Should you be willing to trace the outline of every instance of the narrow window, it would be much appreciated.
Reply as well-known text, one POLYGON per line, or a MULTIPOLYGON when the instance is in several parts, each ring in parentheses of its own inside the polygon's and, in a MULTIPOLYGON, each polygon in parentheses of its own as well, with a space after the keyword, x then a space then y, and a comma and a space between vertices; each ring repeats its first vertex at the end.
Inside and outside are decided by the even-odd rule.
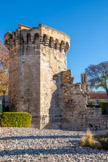
POLYGON ((66 42, 65 51, 66 53, 69 49, 69 44, 70 43, 66 42))
POLYGON ((39 43, 39 34, 37 32, 34 37, 34 44, 39 43))
POLYGON ((52 47, 53 45, 54 40, 52 39, 54 38, 50 37, 49 42, 49 47, 52 47))
POLYGON ((58 47, 58 39, 56 39, 54 45, 54 49, 57 49, 58 47))
POLYGON ((43 39, 43 45, 45 45, 47 40, 47 36, 48 35, 44 34, 43 39))
POLYGON ((29 44, 31 40, 31 34, 29 32, 27 35, 27 44, 29 44))

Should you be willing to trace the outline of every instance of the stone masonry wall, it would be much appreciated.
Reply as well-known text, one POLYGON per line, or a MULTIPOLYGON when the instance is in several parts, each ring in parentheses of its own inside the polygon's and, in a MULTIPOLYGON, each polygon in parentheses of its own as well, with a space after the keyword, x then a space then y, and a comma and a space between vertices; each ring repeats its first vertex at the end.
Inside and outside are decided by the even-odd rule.
POLYGON ((87 118, 87 123, 86 123, 89 128, 95 130, 103 130, 108 129, 108 115, 102 115, 102 111, 101 108, 96 108, 98 109, 94 108, 96 109, 92 108, 87 108, 86 114, 87 118))
POLYGON ((84 130, 88 128, 95 129, 108 129, 108 116, 102 115, 100 109, 89 109, 86 107, 87 101, 87 95, 89 88, 87 81, 87 74, 81 74, 81 83, 73 84, 74 79, 72 76, 71 70, 66 71, 66 54, 69 49, 70 45, 70 37, 64 33, 44 25, 40 24, 39 27, 35 27, 33 28, 20 24, 17 29, 17 30, 11 33, 9 32, 5 34, 5 44, 9 50, 9 106, 11 111, 20 111, 27 112, 31 113, 32 117, 32 122, 31 126, 41 129, 42 128, 58 128, 76 130, 84 130))
POLYGON ((54 123, 59 124, 61 119, 61 108, 59 100, 61 95, 59 90, 60 84, 60 80, 57 84, 54 76, 60 72, 66 70, 66 54, 69 49, 70 43, 70 37, 64 33, 51 28, 44 25, 40 25, 37 27, 32 28, 24 25, 19 25, 16 31, 12 32, 12 34, 9 32, 5 34, 5 44, 8 48, 10 53, 9 74, 9 105, 12 111, 24 111, 28 112, 32 114, 32 127, 42 128, 50 125, 49 122, 54 123))
POLYGON ((5 36, 5 43, 7 46, 9 50, 10 55, 9 62, 9 107, 10 107, 12 111, 19 111, 27 112, 31 113, 33 119, 31 123, 35 123, 35 127, 40 127, 40 46, 39 41, 35 41, 34 38, 35 33, 40 33, 40 29, 36 28, 32 31, 31 28, 19 25, 17 30, 11 34, 11 33, 8 32, 5 36))
POLYGON ((81 84, 73 84, 73 80, 72 75, 70 69, 69 71, 63 72, 62 73, 62 91, 62 121, 61 125, 63 129, 81 130, 84 130, 86 127, 86 113, 85 115, 86 109, 86 96, 84 92, 83 92, 81 88, 81 84))
POLYGON ((41 79, 41 97, 40 101, 41 107, 40 105, 41 119, 41 128, 43 128, 46 124, 46 127, 50 128, 59 127, 61 120, 61 104, 60 100, 61 96, 60 91, 61 80, 56 80, 56 76, 55 78, 54 75, 66 70, 66 59, 65 42, 69 41, 70 38, 65 34, 63 33, 46 26, 42 25, 41 28, 41 33, 46 39, 45 45, 42 43, 40 46, 41 67, 40 75, 41 79), (63 42, 63 46, 61 48, 61 42, 63 42))
MULTIPOLYGON (((62 119, 61 126, 63 129, 80 130, 85 130, 88 128, 96 130, 99 129, 108 129, 108 115, 102 115, 101 110, 102 109, 98 109, 88 108, 86 107, 87 101, 87 95, 81 88, 81 84, 73 84, 73 79, 71 73, 71 71, 66 71, 61 73, 62 79, 61 90, 62 88, 62 119)), ((88 91, 88 86, 87 89, 88 91)))

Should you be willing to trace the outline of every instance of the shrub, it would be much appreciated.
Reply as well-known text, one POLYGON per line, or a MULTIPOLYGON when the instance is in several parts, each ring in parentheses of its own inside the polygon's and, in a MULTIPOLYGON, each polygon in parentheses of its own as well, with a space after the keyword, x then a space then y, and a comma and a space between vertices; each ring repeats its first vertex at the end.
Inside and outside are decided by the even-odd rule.
POLYGON ((104 135, 96 136, 97 140, 101 143, 103 149, 108 150, 108 134, 106 134, 104 135))
POLYGON ((100 149, 101 148, 101 144, 97 141, 95 140, 92 134, 88 128, 86 135, 87 136, 82 137, 80 141, 80 145, 83 146, 94 148, 96 148, 100 149))
POLYGON ((108 102, 104 101, 105 102, 100 102, 100 106, 102 110, 102 114, 108 114, 108 102))
POLYGON ((87 105, 88 108, 100 108, 100 105, 87 105))
POLYGON ((99 106, 101 102, 104 102, 104 99, 99 99, 98 104, 99 102, 99 106))
POLYGON ((102 149, 108 150, 108 133, 106 134, 101 135, 97 135, 93 136, 91 132, 89 131, 91 130, 88 130, 85 136, 82 137, 80 141, 80 146, 84 146, 93 148, 102 149))
POLYGON ((1 117, 1 126, 4 127, 27 127, 25 128, 30 127, 32 117, 29 113, 25 112, 4 112, 1 117))
POLYGON ((95 144, 95 141, 92 134, 88 128, 86 135, 87 136, 82 137, 80 141, 80 143, 83 147, 84 146, 90 147, 89 146, 93 148, 95 144))
POLYGON ((95 104, 95 100, 93 99, 89 99, 88 101, 88 105, 94 105, 95 104))

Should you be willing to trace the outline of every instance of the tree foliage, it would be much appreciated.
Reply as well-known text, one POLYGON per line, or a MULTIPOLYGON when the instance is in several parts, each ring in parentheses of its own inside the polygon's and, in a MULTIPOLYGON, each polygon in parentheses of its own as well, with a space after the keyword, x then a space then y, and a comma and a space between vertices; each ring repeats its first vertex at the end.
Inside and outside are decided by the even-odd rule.
POLYGON ((88 80, 89 78, 88 82, 90 86, 90 88, 94 88, 98 89, 100 87, 104 88, 106 91, 108 96, 108 61, 104 61, 106 62, 102 62, 96 65, 89 65, 85 70, 85 71, 88 75, 88 80))
POLYGON ((9 54, 7 48, 3 45, 1 41, 0 42, 0 95, 2 95, 2 91, 5 90, 7 93, 8 89, 8 70, 9 58, 9 54))

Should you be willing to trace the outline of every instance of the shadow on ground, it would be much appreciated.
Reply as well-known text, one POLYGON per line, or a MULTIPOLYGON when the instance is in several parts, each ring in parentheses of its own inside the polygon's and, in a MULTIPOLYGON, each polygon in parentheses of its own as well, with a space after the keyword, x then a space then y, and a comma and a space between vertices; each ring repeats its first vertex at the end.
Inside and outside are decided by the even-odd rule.
MULTIPOLYGON (((104 152, 99 150, 95 151, 93 149, 87 150, 84 148, 83 149, 79 147, 77 149, 73 147, 69 148, 63 147, 65 148, 50 149, 22 149, 10 150, 6 150, 0 151, 0 156, 6 156, 15 155, 13 156, 18 155, 26 155, 24 154, 33 155, 37 155, 41 154, 46 155, 50 154, 51 155, 58 154, 56 155, 69 154, 75 154, 73 155, 77 154, 84 155, 97 154, 102 153, 104 152)), ((104 153, 106 152, 103 153, 105 154, 108 152, 104 153)))
MULTIPOLYGON (((7 140, 11 139, 14 140, 18 139, 16 140, 27 139, 44 139, 42 138, 51 139, 62 138, 66 139, 64 138, 69 138, 69 141, 67 141, 73 145, 71 145, 62 147, 54 148, 56 149, 50 148, 51 149, 44 148, 34 149, 32 148, 22 149, 6 150, 0 151, 0 155, 1 157, 6 156, 15 155, 13 156, 18 155, 28 155, 26 154, 31 155, 35 155, 33 156, 41 154, 46 155, 50 154, 51 155, 58 154, 56 155, 70 154, 77 155, 75 154, 84 155, 89 155, 91 154, 106 153, 102 151, 104 150, 97 150, 93 151, 95 150, 90 148, 86 149, 88 148, 83 148, 79 147, 79 137, 81 137, 77 135, 75 136, 68 136, 62 135, 64 136, 22 136, 6 137, 0 138, 0 140, 7 140)), ((108 153, 108 151, 105 152, 108 153)))
POLYGON ((68 138, 80 138, 80 136, 64 136, 66 135, 60 136, 55 136, 57 135, 53 136, 18 136, 8 137, 4 137, 0 138, 0 140, 9 140, 10 139, 14 140, 18 139, 16 140, 29 139, 46 139, 44 138, 48 139, 52 139, 63 138, 63 139, 68 138))

